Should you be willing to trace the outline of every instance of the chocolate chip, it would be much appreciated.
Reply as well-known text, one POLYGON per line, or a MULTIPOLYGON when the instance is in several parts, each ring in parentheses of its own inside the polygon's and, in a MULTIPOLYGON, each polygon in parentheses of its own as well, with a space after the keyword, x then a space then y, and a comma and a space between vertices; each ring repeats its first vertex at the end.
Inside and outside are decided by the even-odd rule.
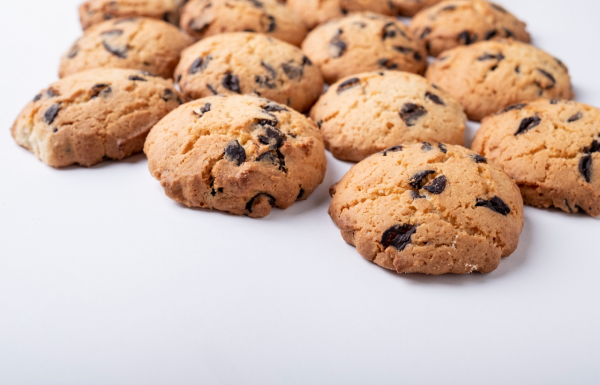
POLYGON ((180 74, 177 76, 176 83, 180 84, 178 83, 180 83, 182 78, 182 74, 180 74))
POLYGON ((516 110, 521 110, 527 106, 528 105, 524 103, 520 103, 518 104, 510 105, 499 112, 498 114, 501 114, 509 111, 516 110))
POLYGON ((196 74, 196 73, 204 71, 212 59, 212 55, 208 55, 206 58, 202 57, 199 58, 194 61, 190 67, 188 72, 192 75, 196 74))
POLYGON ((425 95, 425 98, 431 101, 436 104, 440 105, 445 106, 445 104, 442 99, 438 96, 427 91, 425 95))
POLYGON ((313 64, 311 60, 306 56, 303 56, 303 60, 302 65, 304 66, 309 65, 307 66, 312 66, 313 64))
POLYGON ((444 144, 440 143, 438 143, 438 147, 442 153, 446 154, 447 152, 447 148, 444 144))
POLYGON ((424 189, 433 194, 439 195, 440 194, 445 190, 447 183, 447 178, 443 175, 441 175, 433 180, 430 184, 424 187, 424 189))
POLYGON ((271 66, 263 62, 261 62, 262 67, 266 69, 268 73, 267 75, 259 75, 255 76, 255 81, 260 85, 267 88, 272 89, 276 88, 276 84, 274 82, 277 77, 277 71, 271 66))
POLYGON ((278 169, 285 172, 285 159, 283 155, 278 151, 278 154, 276 155, 271 152, 266 152, 262 154, 258 157, 256 159, 257 162, 266 162, 278 167, 278 169))
POLYGON ((413 103, 407 103, 402 106, 400 113, 400 117, 405 121, 406 125, 410 127, 415 125, 416 121, 421 117, 427 114, 426 109, 422 106, 417 105, 413 103))
POLYGON ((297 198, 297 200, 298 200, 302 199, 305 192, 303 188, 300 188, 299 194, 297 198))
POLYGON ((246 210, 250 213, 252 213, 252 209, 257 200, 263 197, 267 199, 269 204, 273 207, 275 206, 276 201, 274 197, 268 194, 264 193, 260 193, 251 199, 246 206, 246 210))
POLYGON ((515 38, 515 34, 510 30, 504 27, 502 28, 507 38, 515 38))
POLYGON ((459 34, 458 39, 459 44, 466 45, 470 45, 476 42, 478 38, 478 35, 474 33, 472 34, 468 31, 464 31, 459 34))
POLYGON ((317 127, 318 125, 319 130, 321 130, 323 122, 322 120, 317 122, 317 127))
POLYGON ((266 25, 266 33, 269 33, 274 32, 277 26, 276 19, 271 15, 264 15, 263 18, 263 24, 266 25))
POLYGON ((438 12, 451 11, 456 9, 456 5, 448 5, 450 6, 446 6, 439 10, 441 11, 438 12))
POLYGON ((409 54, 415 51, 412 48, 403 46, 393 46, 392 48, 397 51, 404 54, 409 54))
POLYGON ((43 96, 40 92, 40 94, 38 94, 34 97, 33 102, 35 102, 39 101, 42 97, 43 96))
POLYGON ((163 15, 163 21, 168 22, 170 22, 172 13, 167 11, 163 15))
POLYGON ((402 36, 406 38, 408 38, 407 36, 397 24, 393 22, 389 22, 383 27, 382 34, 382 40, 385 40, 389 38, 394 38, 397 36, 402 36))
POLYGON ((352 78, 343 82, 339 85, 337 89, 337 93, 340 94, 340 93, 358 85, 360 85, 360 79, 358 78, 352 78))
POLYGON ((286 112, 290 111, 286 108, 277 104, 273 103, 270 103, 262 109, 268 112, 286 112))
POLYGON ((421 171, 415 174, 409 179, 409 183, 413 188, 417 189, 417 190, 422 188, 422 184, 425 178, 430 175, 435 173, 435 170, 424 170, 426 171, 421 171))
POLYGON ((73 45, 75 46, 72 46, 67 56, 68 59, 72 59, 78 55, 79 49, 77 45, 73 45))
POLYGON ((58 128, 56 127, 54 127, 52 131, 53 133, 57 133, 58 132, 58 128))
POLYGON ((192 112, 196 115, 200 117, 202 117, 205 113, 210 112, 211 108, 211 104, 209 103, 205 103, 205 105, 201 107, 199 111, 197 111, 193 110, 192 112))
POLYGON ((146 79, 136 75, 132 75, 127 78, 131 81, 140 81, 145 82, 148 80, 146 79))
POLYGON ((421 34, 420 35, 420 39, 422 40, 426 38, 432 31, 430 27, 425 27, 421 34))
POLYGON ((418 226, 415 226, 407 224, 400 224, 392 227, 385 231, 382 238, 381 243, 385 248, 392 247, 399 251, 403 251, 411 242, 412 235, 416 233, 418 226))
POLYGON ((55 119, 58 114, 61 107, 61 103, 60 102, 52 105, 44 114, 43 121, 49 125, 53 123, 55 119))
POLYGON ((294 80, 296 79, 301 80, 303 76, 304 72, 303 66, 299 66, 295 65, 292 61, 288 61, 290 62, 284 63, 281 66, 283 70, 286 75, 290 80, 294 80))
POLYGON ((207 88, 215 95, 218 95, 218 93, 215 89, 214 87, 209 84, 207 84, 207 88))
POLYGON ((239 79, 237 76, 230 73, 226 73, 222 81, 222 83, 223 87, 233 92, 240 93, 240 88, 239 79))
POLYGON ((433 148, 431 144, 427 142, 423 142, 422 149, 424 151, 431 151, 433 148))
POLYGON ((90 99, 92 99, 96 98, 102 93, 105 95, 111 93, 112 91, 111 87, 107 84, 97 84, 92 87, 92 93, 90 97, 90 99))
POLYGON ((166 102, 168 102, 174 95, 175 94, 173 90, 167 88, 167 89, 164 90, 163 93, 162 99, 166 102))
POLYGON ((417 191, 411 190, 411 195, 413 199, 425 199, 426 197, 419 194, 417 191))
POLYGON ((107 42, 103 41, 103 45, 106 50, 112 54, 122 59, 123 59, 127 58, 127 54, 128 48, 126 47, 114 47, 107 43, 107 42))
POLYGON ((484 37, 484 38, 486 41, 491 39, 495 37, 498 33, 496 30, 491 30, 487 32, 486 33, 484 37))
POLYGON ((593 140, 592 145, 589 147, 584 148, 584 152, 587 153, 593 153, 600 152, 600 142, 596 141, 598 140, 593 140))
POLYGON ((593 159, 591 154, 586 154, 580 159, 579 166, 579 170, 580 172, 584 177, 587 183, 591 183, 592 175, 592 171, 593 159))
POLYGON ((511 212, 510 208, 498 197, 496 196, 490 200, 486 200, 478 198, 475 207, 484 207, 505 216, 511 212))
POLYGON ((347 44, 343 41, 336 38, 329 43, 330 52, 330 56, 333 58, 338 58, 342 56, 345 52, 347 48, 347 44))
POLYGON ((502 7, 498 5, 493 3, 489 3, 491 7, 502 13, 507 13, 507 11, 502 7))
POLYGON ((569 123, 571 123, 581 119, 583 116, 584 115, 580 112, 577 112, 577 113, 570 117, 567 121, 569 123))
POLYGON ((551 81, 551 83, 549 86, 543 87, 541 88, 549 89, 553 88, 555 86, 556 82, 556 81, 553 75, 546 71, 542 69, 538 68, 537 71, 543 75, 551 81))
POLYGON ((487 159, 484 157, 478 154, 474 154, 472 158, 473 159, 475 163, 487 163, 487 159))
POLYGON ((532 116, 534 117, 529 117, 522 120, 519 127, 517 131, 514 135, 516 136, 517 135, 522 134, 534 128, 540 124, 541 120, 542 119, 537 116, 532 116))
POLYGON ((388 153, 395 152, 399 152, 403 150, 403 146, 402 145, 398 145, 387 149, 383 152, 383 156, 387 156, 388 153))
POLYGON ((264 5, 261 1, 257 0, 247 0, 253 5, 257 8, 263 8, 264 6, 264 5))
POLYGON ((211 23, 212 22, 205 21, 203 20, 193 19, 189 22, 188 26, 191 30, 199 34, 206 32, 206 30, 210 27, 211 23))
POLYGON ((231 140, 226 146, 224 152, 225 159, 230 162, 236 164, 234 165, 239 166, 246 161, 246 154, 244 149, 237 140, 231 140))
POLYGON ((389 70, 393 70, 398 68, 398 65, 387 58, 383 58, 379 60, 378 61, 378 65, 389 70))
POLYGON ((478 61, 495 60, 501 61, 506 58, 505 57, 502 53, 496 54, 498 55, 486 53, 485 54, 477 58, 478 61))
POLYGON ((551 99, 550 102, 550 104, 555 105, 559 103, 561 101, 558 99, 551 99))
POLYGON ((272 127, 268 126, 264 126, 265 134, 263 135, 258 135, 259 141, 263 144, 268 145, 272 148, 276 149, 283 146, 285 137, 278 129, 272 127))

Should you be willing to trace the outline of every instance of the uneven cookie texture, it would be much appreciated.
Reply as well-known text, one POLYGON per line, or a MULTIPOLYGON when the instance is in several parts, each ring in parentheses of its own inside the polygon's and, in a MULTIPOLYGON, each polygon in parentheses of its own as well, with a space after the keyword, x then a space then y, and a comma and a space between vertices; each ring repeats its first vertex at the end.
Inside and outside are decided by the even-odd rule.
POLYGON ((420 142, 445 143, 462 145, 466 120, 466 116, 461 106, 447 93, 434 87, 429 81, 418 75, 398 71, 367 72, 345 78, 332 85, 311 110, 311 116, 320 127, 327 148, 336 158, 351 161, 359 161, 374 153, 396 145, 420 142))
POLYGON ((473 45, 454 48, 441 55, 427 68, 426 76, 430 81, 451 94, 461 103, 470 119, 477 121, 510 105, 521 102, 535 100, 539 98, 552 99, 572 99, 574 95, 572 91, 568 69, 562 62, 545 52, 525 43, 504 40, 477 43, 473 45))
POLYGON ((315 123, 298 112, 266 99, 248 95, 221 95, 204 98, 185 104, 167 116, 151 131, 145 146, 150 172, 162 185, 167 196, 190 207, 199 207, 258 218, 268 215, 273 207, 288 208, 297 200, 306 199, 323 180, 326 169, 326 160, 322 138, 315 123))
POLYGON ((214 35, 229 32, 255 32, 265 34, 294 45, 299 46, 306 36, 307 30, 300 17, 287 7, 276 0, 194 0, 185 5, 182 11, 181 28, 197 40, 214 35))
POLYGON ((255 94, 289 106, 298 111, 304 111, 311 107, 322 92, 323 80, 319 70, 303 53, 300 49, 292 45, 261 34, 240 32, 217 35, 206 38, 184 50, 181 61, 175 72, 177 81, 183 92, 187 97, 195 99, 218 94, 255 94))
POLYGON ((181 104, 181 100, 171 81, 150 75, 141 71, 118 69, 95 69, 67 77, 53 84, 39 94, 26 106, 17 119, 11 129, 12 135, 18 144, 33 152, 39 159, 53 167, 63 167, 75 164, 91 166, 100 162, 104 159, 121 159, 138 152, 142 151, 145 139, 151 128, 162 118, 181 104))
POLYGON ((106 20, 124 17, 145 17, 163 20, 170 23, 175 24, 179 24, 179 11, 185 0, 87 0, 79 7, 79 11, 82 28, 86 29, 95 24, 101 23, 106 20))
POLYGON ((517 186, 499 167, 489 163, 481 156, 460 146, 427 143, 395 147, 374 155, 355 165, 330 191, 333 198, 328 212, 340 230, 345 241, 354 246, 363 257, 385 268, 395 270, 399 273, 443 274, 448 273, 462 274, 474 272, 488 273, 496 269, 502 257, 507 257, 516 250, 523 225, 523 202, 517 186))
POLYGON ((473 143, 473 149, 502 167, 518 184, 526 204, 546 208, 554 206, 568 213, 584 212, 594 216, 600 215, 600 110, 584 104, 571 101, 547 100, 540 100, 529 103, 520 103, 509 107, 497 114, 484 119, 473 143))
POLYGON ((494 3, 481 0, 447 0, 423 10, 412 19, 410 26, 410 30, 425 43, 429 54, 437 56, 444 51, 462 45, 468 45, 482 41, 496 40, 502 38, 511 38, 524 42, 530 43, 530 36, 526 29, 526 24, 518 19, 504 8, 494 3))
POLYGON ((372 13, 357 13, 322 25, 310 32, 302 45, 303 50, 306 54, 321 70, 326 81, 331 84, 344 77, 358 73, 376 70, 397 70, 422 74, 427 65, 426 58, 426 53, 423 43, 413 37, 406 27, 396 19, 372 13))
POLYGON ((59 74, 61 78, 75 73, 94 68, 119 68, 143 70, 165 78, 171 78, 180 58, 181 51, 194 42, 191 38, 174 26, 163 21, 147 18, 122 18, 106 21, 88 28, 63 57, 60 66, 59 74))
POLYGON ((305 24, 309 29, 313 29, 318 25, 354 12, 371 12, 391 16, 395 15, 397 12, 392 1, 372 0, 288 0, 286 5, 301 17, 305 24))
POLYGON ((423 9, 432 5, 438 3, 443 0, 391 0, 392 5, 397 11, 400 15, 407 16, 413 16, 423 9))

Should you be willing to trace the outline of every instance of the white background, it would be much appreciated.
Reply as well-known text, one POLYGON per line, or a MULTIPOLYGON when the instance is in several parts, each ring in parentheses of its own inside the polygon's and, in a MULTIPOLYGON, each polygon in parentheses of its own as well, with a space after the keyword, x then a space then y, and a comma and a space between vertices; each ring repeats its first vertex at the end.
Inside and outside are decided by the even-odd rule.
MULTIPOLYGON (((493 274, 461 276, 400 276, 367 262, 345 243, 327 215, 329 186, 341 178, 350 165, 331 159, 325 182, 309 200, 260 220, 184 208, 165 197, 159 184, 150 176, 142 154, 121 162, 107 162, 93 168, 51 169, 14 143, 8 130, 22 107, 56 78, 59 59, 80 33, 76 11, 79 0, 5 0, 0 13, 0 127, 0 352, 0 381, 1 385, 245 384, 600 384, 600 219, 528 207, 520 247, 493 274)), ((578 100, 600 107, 599 3, 594 0, 502 0, 498 1, 527 22, 535 44, 563 60, 570 67, 578 100)))

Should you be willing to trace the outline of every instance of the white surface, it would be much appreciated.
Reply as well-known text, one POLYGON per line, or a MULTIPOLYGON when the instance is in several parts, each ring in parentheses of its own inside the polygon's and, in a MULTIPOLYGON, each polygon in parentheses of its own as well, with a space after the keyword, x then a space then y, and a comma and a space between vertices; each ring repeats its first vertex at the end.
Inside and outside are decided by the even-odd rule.
MULTIPOLYGON (((122 162, 108 162, 91 169, 73 168, 57 171, 46 166, 11 140, 8 130, 19 111, 40 90, 55 80, 59 57, 79 35, 75 9, 79 0, 23 0, 3 2, 0 20, 1 83, 0 190, 0 384, 84 385, 103 384, 520 384, 600 384, 599 348, 600 342, 600 271, 599 219, 528 207, 520 248, 492 274, 463 276, 396 276, 362 259, 353 248, 345 244, 327 214, 329 188, 350 166, 330 158, 326 181, 309 200, 260 220, 184 208, 166 198, 157 182, 148 174, 145 157, 139 155, 122 162)), ((501 4, 528 22, 536 44, 563 60, 571 69, 578 100, 600 106, 599 52, 593 39, 600 37, 599 4, 591 0, 500 0, 501 4)))

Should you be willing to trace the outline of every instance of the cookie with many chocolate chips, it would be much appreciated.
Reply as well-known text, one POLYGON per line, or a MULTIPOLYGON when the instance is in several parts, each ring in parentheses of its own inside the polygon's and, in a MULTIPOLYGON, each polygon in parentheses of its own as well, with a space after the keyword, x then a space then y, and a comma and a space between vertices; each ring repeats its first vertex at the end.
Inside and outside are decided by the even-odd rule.
POLYGON ((318 25, 354 12, 371 12, 384 15, 392 16, 398 14, 392 1, 374 0, 287 0, 287 6, 289 7, 302 18, 305 24, 309 29, 313 29, 318 25))
POLYGON ((457 47, 439 56, 427 69, 426 76, 429 80, 452 95, 462 104, 469 119, 477 121, 508 106, 525 101, 535 100, 539 98, 554 99, 552 98, 572 99, 573 95, 568 69, 561 61, 542 51, 528 44, 508 40, 482 42, 469 46, 457 47))
POLYGON ((466 116, 461 106, 449 94, 436 88, 424 78, 418 75, 397 71, 384 71, 364 73, 347 77, 332 85, 311 110, 311 116, 319 125, 327 148, 338 159, 353 161, 359 161, 374 153, 396 145, 421 142, 426 146, 440 142, 462 145, 466 116))
POLYGON ((197 40, 214 35, 229 32, 255 32, 265 34, 294 45, 299 46, 306 36, 307 30, 300 17, 287 7, 276 0, 192 0, 182 9, 181 28, 197 40))
POLYGON ((449 273, 462 274, 474 272, 488 273, 496 269, 502 257, 507 257, 516 250, 523 225, 523 202, 518 188, 511 178, 495 165, 477 160, 477 154, 460 146, 433 144, 429 146, 415 144, 407 146, 399 146, 374 155, 355 165, 330 191, 333 198, 328 212, 340 230, 344 240, 355 247, 363 257, 385 268, 404 273, 444 274, 449 273))
POLYGON ((88 28, 63 57, 60 66, 59 74, 61 78, 72 74, 94 68, 118 68, 142 70, 166 78, 171 78, 174 70, 179 61, 182 50, 193 43, 192 39, 176 27, 163 21, 147 18, 122 18, 103 22, 88 28))
POLYGON ((72 75, 53 84, 39 94, 24 108, 11 129, 12 135, 18 144, 33 152, 39 159, 53 167, 63 167, 75 164, 91 166, 100 162, 104 159, 121 159, 142 151, 145 139, 150 129, 163 117, 181 104, 181 100, 171 81, 136 70, 112 69, 94 69, 72 75))
POLYGON ((514 105, 497 114, 484 119, 472 145, 473 149, 503 168, 518 184, 526 204, 546 208, 554 206, 568 213, 583 212, 593 216, 600 216, 600 110, 584 104, 571 101, 547 100, 538 100, 533 102, 514 105))
POLYGON ((413 37, 405 26, 396 19, 372 13, 357 13, 324 24, 310 32, 302 45, 304 52, 321 70, 327 83, 333 83, 344 77, 358 73, 376 70, 397 70, 415 73, 423 73, 427 65, 424 45, 417 39, 413 37))
POLYGON ((151 132, 145 146, 150 172, 162 185, 167 196, 190 207, 198 207, 223 211, 237 215, 245 215, 256 218, 267 216, 273 207, 288 208, 297 200, 306 199, 323 180, 326 168, 326 160, 322 138, 315 123, 294 110, 266 99, 248 95, 220 95, 197 100, 184 105, 164 118, 151 132))
POLYGON ((300 49, 292 45, 261 34, 238 32, 212 36, 202 40, 183 51, 181 62, 175 72, 177 82, 186 96, 193 99, 219 94, 255 94, 289 106, 298 111, 305 111, 317 100, 322 91, 323 81, 320 71, 303 53, 300 49))
POLYGON ((101 23, 106 20, 124 17, 145 17, 163 20, 172 24, 178 24, 180 8, 185 1, 183 0, 87 0, 79 7, 79 11, 82 28, 86 29, 95 24, 101 23))
POLYGON ((425 43, 429 54, 437 56, 444 51, 462 45, 469 45, 480 41, 495 40, 502 38, 511 38, 524 42, 530 43, 530 36, 526 29, 526 24, 518 19, 504 8, 496 4, 482 0, 447 0, 423 10, 414 17, 410 25, 410 30, 425 43))
POLYGON ((392 4, 399 14, 405 16, 413 16, 423 9, 432 5, 438 3, 443 0, 391 0, 392 4))

